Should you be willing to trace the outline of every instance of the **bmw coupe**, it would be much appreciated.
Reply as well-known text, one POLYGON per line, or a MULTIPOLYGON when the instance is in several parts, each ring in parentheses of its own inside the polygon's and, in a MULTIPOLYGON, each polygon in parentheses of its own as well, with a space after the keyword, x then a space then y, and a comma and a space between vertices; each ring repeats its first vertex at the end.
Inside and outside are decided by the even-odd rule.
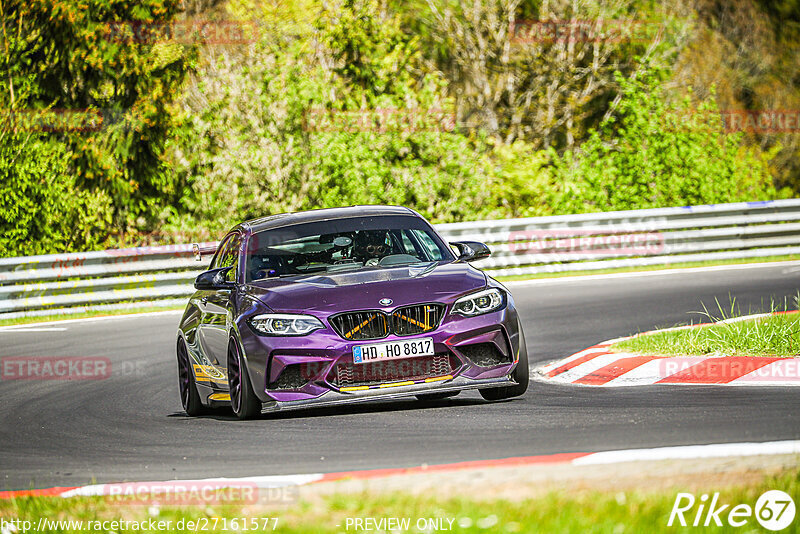
POLYGON ((177 348, 180 395, 185 412, 193 417, 215 407, 230 406, 238 418, 249 418, 265 412, 415 396, 420 399, 443 399, 474 388, 487 400, 499 400, 522 395, 528 387, 528 359, 522 327, 510 293, 502 285, 469 263, 490 256, 487 245, 476 242, 446 242, 422 216, 408 208, 384 206, 356 206, 270 216, 242 223, 233 228, 220 243, 207 271, 200 274, 179 326, 177 348))

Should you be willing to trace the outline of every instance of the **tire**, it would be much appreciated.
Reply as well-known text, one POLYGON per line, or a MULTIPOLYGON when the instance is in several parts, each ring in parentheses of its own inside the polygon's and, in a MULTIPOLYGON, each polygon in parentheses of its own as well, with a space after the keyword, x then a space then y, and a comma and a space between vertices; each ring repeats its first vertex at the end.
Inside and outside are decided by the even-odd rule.
POLYGON ((447 392, 441 392, 427 393, 415 395, 416 398, 421 401, 440 400, 456 396, 461 392, 459 391, 451 391, 447 392))
POLYGON ((202 403, 198 392, 187 349, 183 339, 179 339, 177 345, 178 375, 180 396, 183 408, 187 415, 192 416, 198 416, 207 413, 207 409, 202 403))
POLYGON ((479 393, 485 400, 492 401, 502 400, 523 395, 527 391, 529 380, 529 372, 527 352, 527 348, 524 344, 524 333, 521 340, 522 346, 526 349, 520 351, 520 358, 518 363, 511 375, 512 379, 516 381, 518 385, 493 388, 480 389, 479 393))
POLYGON ((229 341, 227 366, 229 390, 231 401, 231 406, 234 413, 239 419, 250 419, 261 414, 261 403, 256 396, 252 388, 247 369, 246 363, 242 357, 238 344, 233 338, 229 341))

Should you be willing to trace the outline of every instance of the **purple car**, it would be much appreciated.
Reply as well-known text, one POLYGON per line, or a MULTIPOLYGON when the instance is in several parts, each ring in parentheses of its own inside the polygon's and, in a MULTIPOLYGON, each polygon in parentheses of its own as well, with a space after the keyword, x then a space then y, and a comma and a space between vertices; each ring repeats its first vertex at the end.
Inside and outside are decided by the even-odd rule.
POLYGON ((487 245, 475 242, 446 243, 423 217, 406 207, 359 206, 271 216, 242 223, 231 230, 222 240, 208 270, 199 275, 179 327, 177 346, 180 394, 185 413, 195 416, 215 407, 230 406, 238 418, 248 418, 265 412, 415 396, 420 399, 440 399, 456 395, 462 390, 477 389, 487 401, 523 395, 528 386, 528 360, 523 331, 510 293, 501 284, 467 263, 490 255, 487 245))

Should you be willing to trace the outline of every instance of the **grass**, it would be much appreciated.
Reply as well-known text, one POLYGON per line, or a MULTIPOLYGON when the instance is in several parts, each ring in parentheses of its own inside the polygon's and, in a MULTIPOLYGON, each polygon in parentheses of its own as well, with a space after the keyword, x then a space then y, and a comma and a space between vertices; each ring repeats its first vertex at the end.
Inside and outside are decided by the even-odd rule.
MULTIPOLYGON (((175 528, 179 520, 203 521, 208 529, 198 529, 203 532, 247 532, 250 528, 242 528, 242 518, 260 518, 258 531, 272 531, 272 520, 267 529, 262 529, 263 518, 278 518, 276 532, 291 533, 316 533, 355 532, 354 519, 409 518, 411 528, 406 532, 431 532, 436 530, 417 529, 416 522, 420 519, 441 519, 445 527, 452 525, 450 532, 467 533, 545 532, 552 533, 581 532, 610 533, 690 532, 699 530, 692 527, 666 526, 678 492, 686 489, 674 488, 667 490, 607 491, 585 490, 548 492, 539 497, 516 500, 475 500, 463 497, 449 498, 404 493, 352 494, 335 494, 298 502, 288 507, 267 507, 252 504, 244 506, 210 506, 190 508, 160 508, 112 503, 101 497, 63 499, 56 497, 27 497, 0 501, 0 516, 6 520, 13 518, 30 521, 35 526, 42 516, 52 520, 82 520, 83 524, 49 529, 67 533, 110 532, 111 528, 87 529, 87 521, 123 519, 130 520, 171 521, 165 529, 141 529, 134 532, 188 532, 193 530, 175 528), (238 528, 232 527, 233 518, 239 518, 238 528)), ((719 491, 719 504, 744 504, 754 507, 759 496, 767 490, 780 489, 800 503, 800 468, 792 468, 771 476, 764 476, 752 483, 702 489, 710 495, 719 491)), ((765 532, 751 516, 745 528, 699 527, 704 532, 765 532)), ((796 519, 783 533, 800 532, 800 520, 796 519)), ((690 526, 697 510, 696 506, 685 515, 690 526)), ((119 528, 113 530, 118 534, 135 530, 119 528)), ((699 503, 701 492, 694 491, 699 503)), ((724 525, 726 512, 720 515, 724 525)))
MULTIPOLYGON (((702 313, 717 324, 676 330, 666 330, 640 335, 613 345, 611 350, 619 352, 639 352, 651 354, 676 355, 700 355, 717 354, 726 356, 787 357, 800 355, 800 314, 796 313, 775 315, 747 320, 740 320, 734 317, 735 301, 732 301, 730 311, 726 312, 718 303, 719 315, 714 317, 706 310, 702 313)), ((770 307, 773 313, 778 311, 774 304, 770 307)))
POLYGON ((11 319, 0 319, 0 326, 22 325, 27 324, 65 320, 107 316, 125 315, 152 312, 174 310, 183 310, 185 306, 158 306, 154 305, 140 308, 135 308, 115 310, 91 310, 78 313, 46 315, 42 316, 26 317, 11 319))
MULTIPOLYGON (((496 277, 499 281, 516 281, 547 278, 554 278, 572 276, 583 276, 603 274, 672 270, 686 268, 709 267, 714 266, 780 262, 783 261, 793 261, 800 260, 800 255, 785 255, 765 258, 758 258, 727 260, 676 263, 661 265, 601 269, 588 271, 568 271, 552 273, 542 273, 526 275, 500 276, 496 277)), ((480 263, 476 265, 480 268, 480 263)), ((486 272, 491 275, 491 271, 486 272)))

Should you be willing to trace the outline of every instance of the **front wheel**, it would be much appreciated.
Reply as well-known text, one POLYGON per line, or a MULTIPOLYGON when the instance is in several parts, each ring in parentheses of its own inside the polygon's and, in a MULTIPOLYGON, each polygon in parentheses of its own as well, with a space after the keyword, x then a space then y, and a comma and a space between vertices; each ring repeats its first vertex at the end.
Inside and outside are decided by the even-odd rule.
POLYGON ((206 412, 206 407, 203 406, 197 389, 187 348, 183 339, 179 339, 177 346, 179 389, 183 408, 188 416, 194 416, 201 415, 206 412))
POLYGON ((517 382, 517 385, 504 387, 481 389, 479 391, 480 395, 486 400, 493 401, 506 399, 523 395, 527 389, 529 381, 529 372, 527 350, 523 336, 521 340, 521 344, 520 357, 516 367, 511 375, 512 379, 517 382))
POLYGON ((232 410, 239 419, 249 419, 259 414, 261 410, 261 405, 252 388, 247 369, 247 365, 235 340, 231 339, 229 343, 227 365, 229 389, 232 410))

